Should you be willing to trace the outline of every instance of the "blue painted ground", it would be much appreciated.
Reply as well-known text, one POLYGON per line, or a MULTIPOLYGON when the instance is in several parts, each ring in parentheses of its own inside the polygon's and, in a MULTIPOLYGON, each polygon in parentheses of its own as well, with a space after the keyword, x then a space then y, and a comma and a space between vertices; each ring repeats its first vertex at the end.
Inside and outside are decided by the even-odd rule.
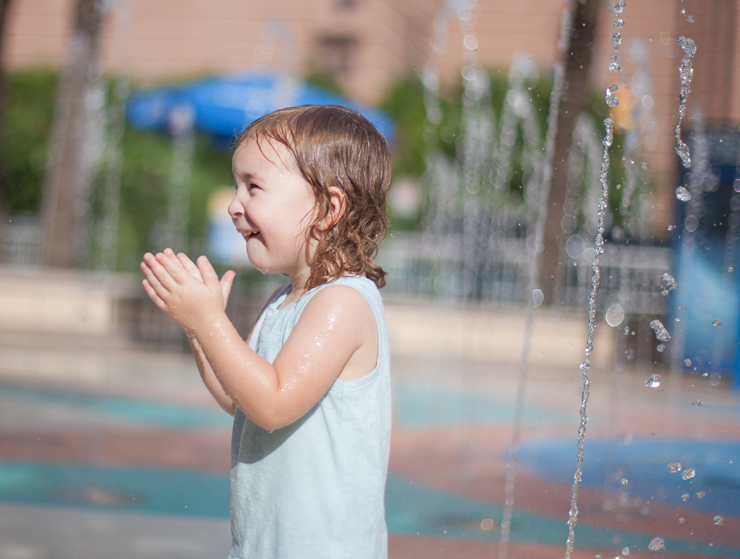
MULTIPOLYGON (((81 413, 96 414, 110 422, 134 425, 147 425, 175 429, 187 429, 218 426, 230 427, 232 419, 220 410, 213 408, 202 408, 190 405, 142 399, 66 393, 47 389, 16 386, 0 386, 0 398, 67 406, 81 413)), ((439 387, 416 383, 395 385, 393 396, 396 424, 405 427, 421 427, 475 424, 479 425, 510 424, 514 416, 514 406, 513 402, 468 394, 439 387)), ((524 421, 528 424, 550 423, 575 424, 576 414, 532 408, 524 410, 524 421)))
MULTIPOLYGON (((21 462, 0 463, 0 501, 9 504, 30 504, 71 508, 217 518, 227 519, 229 514, 229 475, 194 471, 148 468, 126 468, 21 462)), ((485 540, 497 540, 498 531, 485 531, 480 528, 482 519, 493 518, 500 522, 502 507, 436 490, 390 475, 386 490, 387 525, 391 533, 485 540)), ((560 545, 567 539, 566 521, 515 511, 512 523, 512 541, 560 545)), ((613 541, 619 541, 618 548, 647 549, 651 537, 632 534, 580 524, 578 530, 579 547, 614 547, 613 541)), ((711 547, 693 542, 668 539, 666 549, 675 552, 720 556, 738 556, 740 548, 711 547)))
MULTIPOLYGON (((602 440, 587 440, 584 445, 584 457, 582 486, 599 490, 605 487, 605 475, 611 475, 610 486, 617 488, 621 479, 626 478, 630 495, 654 500, 678 508, 697 510, 707 514, 740 517, 740 444, 729 444, 717 441, 694 441, 682 439, 669 440, 653 437, 635 440, 627 444, 602 440), (682 472, 671 473, 667 466, 672 463, 681 463, 682 472), (685 480, 681 477, 689 467, 696 472, 692 479, 685 480), (706 493, 701 499, 696 496, 701 492, 706 493), (686 494, 690 496, 685 502, 682 497, 686 494)), ((522 444, 519 451, 519 467, 541 477, 559 483, 571 484, 574 476, 577 445, 573 440, 536 440, 522 444)))
MULTIPOLYGON (((396 413, 394 419, 398 425, 405 427, 422 427, 456 425, 484 425, 499 424, 510 425, 513 421, 515 409, 513 401, 482 396, 421 383, 399 383, 394 388, 393 395, 396 413)), ((527 425, 545 423, 574 424, 577 420, 576 414, 531 407, 524 410, 523 419, 527 425)))

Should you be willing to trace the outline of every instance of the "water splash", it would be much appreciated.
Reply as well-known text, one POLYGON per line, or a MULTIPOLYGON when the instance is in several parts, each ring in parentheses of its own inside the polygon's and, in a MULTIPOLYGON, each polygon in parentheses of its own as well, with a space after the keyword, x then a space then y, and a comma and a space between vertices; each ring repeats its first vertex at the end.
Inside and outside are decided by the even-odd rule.
MULTIPOLYGON (((627 45, 627 55, 632 64, 632 76, 629 83, 629 90, 636 101, 632 109, 632 117, 633 125, 626 132, 623 145, 623 155, 627 161, 635 161, 642 157, 641 148, 655 133, 656 123, 651 113, 654 105, 654 89, 652 77, 651 50, 645 40, 632 36, 627 45)), ((623 213, 625 219, 624 223, 632 238, 638 241, 651 235, 654 227, 650 226, 654 219, 652 215, 652 189, 647 187, 648 181, 642 165, 624 164, 625 183, 622 195, 622 207, 628 211, 623 213)))
POLYGON ((692 468, 688 468, 683 471, 682 476, 681 476, 683 480, 687 480, 691 479, 695 477, 695 470, 692 468))
MULTIPOLYGON (((569 532, 566 544, 566 559, 570 559, 573 553, 575 532, 578 514, 577 497, 582 474, 583 460, 583 449, 587 423, 587 405, 590 394, 590 380, 588 374, 595 330, 596 299, 601 273, 601 256, 604 244, 604 225, 608 203, 608 172, 610 164, 609 149, 614 140, 614 122, 612 118, 606 118, 604 122, 606 135, 602 141, 603 149, 601 168, 599 174, 599 182, 601 186, 601 196, 599 200, 597 214, 598 218, 595 256, 592 266, 594 274, 592 278, 592 288, 588 301, 588 332, 585 353, 585 359, 580 366, 583 383, 581 399, 576 468, 571 494, 571 503, 568 522, 569 532)), ((605 102, 610 107, 616 107, 619 101, 614 94, 618 88, 615 84, 607 88, 605 102)), ((616 64, 616 53, 622 36, 615 32, 611 63, 616 64)), ((621 14, 626 7, 626 0, 619 0, 613 9, 619 21, 621 14)))
POLYGON ((604 120, 606 134, 602 142, 604 149, 600 177, 602 192, 598 208, 598 228, 595 242, 596 246, 596 254, 592 267, 594 274, 592 278, 592 289, 588 301, 588 332, 585 353, 586 357, 580 366, 583 382, 580 412, 580 422, 578 436, 577 465, 571 495, 571 506, 568 519, 569 533, 566 544, 566 559, 570 559, 573 553, 574 539, 574 532, 578 515, 577 498, 578 490, 582 476, 583 456, 583 448, 587 422, 587 405, 590 394, 590 381, 588 373, 591 364, 590 357, 593 350, 593 342, 596 324, 596 296, 601 275, 601 256, 603 252, 604 238, 603 240, 604 225, 608 203, 608 172, 610 163, 609 149, 614 139, 613 130, 614 124, 613 119, 608 118, 604 120))
POLYGON ((605 101, 608 106, 612 108, 616 107, 619 103, 619 99, 615 95, 616 91, 618 90, 618 86, 615 84, 610 86, 606 90, 606 94, 605 101))
POLYGON ((195 115, 193 107, 187 103, 174 107, 168 116, 168 127, 173 136, 172 143, 172 161, 170 166, 167 189, 167 197, 168 201, 166 217, 153 229, 152 234, 158 245, 172 248, 175 252, 188 250, 188 230, 190 197, 189 192, 191 177, 195 137, 194 127, 195 115))
POLYGON ((652 374, 650 378, 645 382, 646 386, 650 388, 657 388, 660 386, 661 382, 661 378, 659 374, 652 374))
MULTIPOLYGON (((498 559, 506 559, 514 504, 514 493, 519 445, 523 420, 524 400, 533 332, 533 323, 535 302, 532 298, 527 308, 524 339, 524 346, 516 400, 512 440, 509 450, 509 456, 505 486, 505 506, 502 517, 498 559)), ((552 177, 555 142, 557 131, 557 118, 564 85, 564 72, 561 65, 555 65, 548 117, 548 126, 546 135, 544 168, 538 203, 536 204, 537 212, 534 233, 534 241, 531 245, 531 258, 528 290, 533 293, 537 287, 540 268, 540 253, 537 249, 543 242, 548 200, 552 177)))
POLYGON ((723 517, 718 515, 714 517, 714 524, 717 525, 723 525, 724 523, 724 519, 723 517))
POLYGON ((675 279, 671 274, 666 272, 661 277, 662 281, 666 283, 666 287, 661 293, 666 296, 670 291, 678 288, 678 284, 676 283, 675 279))
POLYGON ((663 539, 659 537, 654 537, 651 541, 648 546, 648 549, 652 551, 657 551, 664 550, 665 548, 665 543, 663 539))
MULTIPOLYGON (((692 110, 693 130, 691 138, 694 163, 690 175, 687 179, 687 188, 689 195, 685 210, 686 218, 680 227, 681 237, 681 262, 691 262, 696 249, 697 241, 695 233, 699 226, 699 220, 703 218, 703 207, 702 186, 710 173, 711 168, 709 162, 709 149, 705 126, 705 119, 703 111, 699 108, 692 110)), ((682 365, 687 335, 686 321, 675 324, 674 338, 671 365, 671 373, 676 376, 683 370, 682 365)), ((680 266, 678 276, 679 283, 685 285, 690 281, 690 270, 688 266, 680 266)), ((685 310, 690 293, 677 291, 679 311, 685 310)))
POLYGON ((714 320, 713 318, 712 325, 715 327, 719 327, 722 325, 720 319, 716 318, 714 320))
POLYGON ((654 319, 648 324, 654 331, 657 339, 663 342, 668 341, 672 338, 660 320, 654 319))
POLYGON ((692 39, 681 36, 678 40, 679 45, 683 48, 685 55, 682 60, 679 68, 679 72, 681 83, 681 88, 679 98, 679 110, 675 132, 676 146, 675 150, 681 159, 682 163, 685 168, 691 168, 691 160, 689 148, 681 139, 681 122, 686 113, 691 81, 693 77, 693 58, 696 53, 696 45, 692 39))
POLYGON ((678 200, 686 202, 691 200, 691 194, 687 188, 683 186, 676 187, 676 196, 678 200))

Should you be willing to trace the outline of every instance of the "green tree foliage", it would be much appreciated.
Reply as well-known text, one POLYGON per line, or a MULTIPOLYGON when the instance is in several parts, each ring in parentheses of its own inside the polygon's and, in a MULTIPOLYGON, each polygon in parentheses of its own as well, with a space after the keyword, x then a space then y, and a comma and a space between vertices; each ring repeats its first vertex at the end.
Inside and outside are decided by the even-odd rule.
MULTIPOLYGON (((43 183, 59 73, 48 70, 35 70, 8 74, 8 103, 5 119, 5 137, 0 144, 0 159, 8 179, 7 208, 10 213, 40 213, 43 183)), ((122 162, 118 236, 117 269, 136 273, 142 252, 164 248, 155 245, 151 235, 154 225, 167 214, 167 183, 170 171, 172 147, 170 138, 164 134, 127 129, 122 140, 122 162)), ((207 200, 214 188, 232 185, 230 149, 212 145, 207 137, 196 137, 189 194, 190 198, 189 235, 195 247, 202 247, 207 225, 207 200)), ((94 185, 93 208, 98 209, 94 218, 100 220, 104 169, 101 169, 94 185)))
POLYGON ((6 185, 5 200, 8 211, 36 213, 40 210, 48 144, 53 118, 58 79, 58 73, 47 70, 35 70, 26 72, 10 73, 6 74, 7 104, 4 115, 3 139, 0 143, 0 167, 3 171, 6 185))
MULTIPOLYGON (((394 164, 394 176, 408 175, 421 179, 425 171, 425 156, 430 149, 439 149, 453 159, 456 155, 456 140, 460 130, 462 88, 459 84, 442 90, 440 102, 444 117, 432 136, 425 138, 426 122, 423 84, 415 74, 398 79, 379 106, 394 118, 396 126, 396 137, 393 148, 394 164)), ((612 164, 609 175, 610 187, 610 205, 615 224, 621 224, 622 218, 620 211, 621 192, 615 188, 617 184, 624 184, 624 171, 621 153, 624 132, 615 129, 615 142, 610 152, 612 164)), ((538 116, 543 142, 547 127, 552 82, 551 77, 543 72, 539 79, 529 87, 530 98, 538 116)), ((499 124, 506 94, 510 87, 506 70, 490 70, 489 74, 490 80, 491 102, 496 119, 499 124)), ((587 112, 592 117, 597 134, 603 130, 603 119, 608 115, 601 91, 589 92, 587 112)), ((513 156, 510 189, 515 198, 521 196, 523 173, 519 158, 523 147, 520 133, 512 150, 513 156)), ((412 229, 418 224, 418 220, 413 222, 405 221, 396 224, 401 229, 412 229)))

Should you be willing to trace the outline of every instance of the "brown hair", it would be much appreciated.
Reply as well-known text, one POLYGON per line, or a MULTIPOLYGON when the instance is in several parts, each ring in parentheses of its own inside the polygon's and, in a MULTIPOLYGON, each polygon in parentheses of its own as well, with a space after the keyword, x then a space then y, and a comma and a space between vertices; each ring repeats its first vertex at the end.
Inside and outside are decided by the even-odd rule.
POLYGON ((362 275, 373 281, 379 288, 384 286, 386 272, 374 262, 379 244, 385 236, 389 222, 386 212, 386 201, 391 179, 391 155, 387 142, 374 125, 360 114, 340 106, 307 105, 279 110, 264 116, 250 124, 239 137, 236 147, 253 140, 259 145, 262 140, 277 141, 288 149, 299 172, 311 186, 317 200, 315 220, 308 226, 307 235, 317 240, 316 252, 305 288, 310 289, 348 274, 362 275), (344 212, 332 228, 322 228, 321 223, 331 209, 329 186, 336 186, 343 191, 345 199, 344 212))

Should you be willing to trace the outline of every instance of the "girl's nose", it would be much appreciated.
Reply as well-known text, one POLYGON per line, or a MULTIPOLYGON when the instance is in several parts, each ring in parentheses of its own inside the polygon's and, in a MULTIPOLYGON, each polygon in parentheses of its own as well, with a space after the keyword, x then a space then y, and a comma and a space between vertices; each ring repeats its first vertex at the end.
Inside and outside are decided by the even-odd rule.
POLYGON ((241 216, 245 213, 242 205, 239 201, 237 196, 235 195, 231 202, 229 203, 228 210, 229 215, 233 218, 241 216))

